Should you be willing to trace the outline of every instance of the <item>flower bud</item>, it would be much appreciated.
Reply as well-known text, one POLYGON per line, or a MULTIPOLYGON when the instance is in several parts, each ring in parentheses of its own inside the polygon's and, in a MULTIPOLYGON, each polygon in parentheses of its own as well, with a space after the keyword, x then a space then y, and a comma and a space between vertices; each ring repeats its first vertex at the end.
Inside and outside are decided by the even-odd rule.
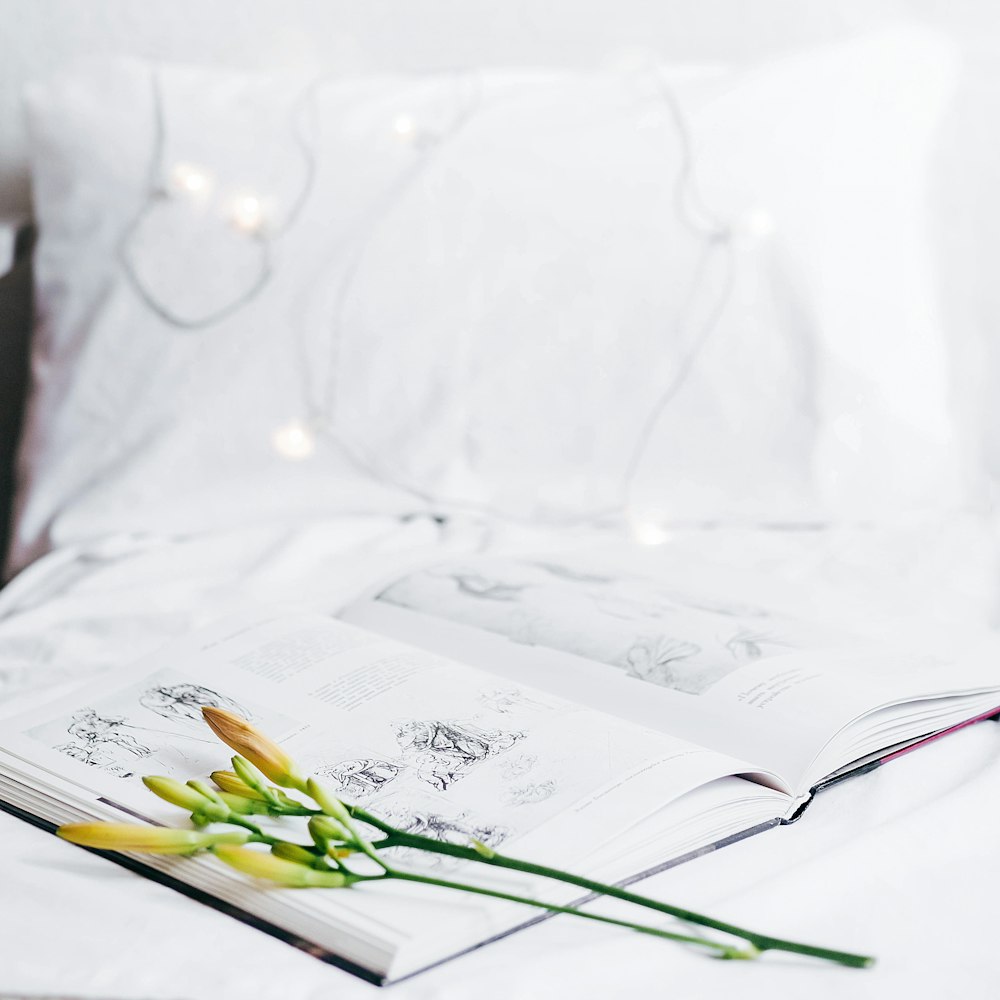
POLYGON ((172 804, 191 812, 196 812, 205 804, 206 800, 198 791, 173 778, 162 776, 144 776, 141 781, 149 790, 162 799, 172 804))
POLYGON ((496 853, 489 845, 473 836, 470 840, 470 846, 476 853, 485 859, 489 860, 495 857, 496 853))
POLYGON ((257 798, 249 798, 224 792, 220 792, 220 798, 231 813, 239 815, 270 814, 271 808, 268 803, 257 798))
POLYGON ((192 830, 110 823, 81 823, 61 826, 56 832, 62 838, 78 845, 103 850, 127 851, 157 854, 187 854, 218 845, 244 844, 250 836, 249 831, 237 831, 211 834, 192 830))
POLYGON ((267 853, 243 847, 223 845, 214 850, 219 859, 231 867, 257 878, 264 879, 285 887, 296 888, 323 887, 340 888, 348 884, 348 878, 341 872, 322 871, 267 853))
POLYGON ((271 852, 274 856, 305 865, 313 866, 322 858, 308 849, 296 844, 282 841, 271 846, 271 852))
POLYGON ((353 833, 353 823, 349 812, 344 804, 323 786, 313 778, 309 778, 306 784, 306 792, 319 806, 326 815, 334 818, 344 827, 353 833))
POLYGON ((317 846, 325 852, 328 851, 331 841, 342 843, 353 843, 354 837, 334 820, 326 815, 311 817, 308 823, 308 831, 317 846))
POLYGON ((249 799, 255 799, 263 801, 265 797, 245 782, 233 771, 218 770, 211 773, 211 779, 223 793, 227 793, 249 799))
POLYGON ((217 707, 203 706, 202 710, 203 716, 214 733, 225 743, 250 762, 272 781, 284 787, 303 787, 303 779, 297 774, 294 762, 278 745, 253 727, 248 721, 236 714, 217 707))

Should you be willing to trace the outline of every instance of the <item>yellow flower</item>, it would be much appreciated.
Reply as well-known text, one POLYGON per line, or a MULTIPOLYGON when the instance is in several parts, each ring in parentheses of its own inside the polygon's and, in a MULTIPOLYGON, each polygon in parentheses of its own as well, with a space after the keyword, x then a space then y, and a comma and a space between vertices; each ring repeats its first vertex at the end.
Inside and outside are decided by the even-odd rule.
POLYGON ((229 818, 230 807, 217 798, 211 798, 199 789, 197 782, 182 783, 170 777, 156 776, 146 776, 141 779, 148 789, 162 799, 189 811, 195 819, 204 822, 223 822, 229 818))
POLYGON ((191 830, 111 823, 80 823, 60 826, 56 831, 59 837, 79 845, 103 850, 111 850, 158 854, 187 854, 220 844, 229 845, 245 843, 251 834, 246 830, 212 834, 191 830))
POLYGON ((142 778, 144 785, 157 796, 170 803, 192 812, 198 811, 208 801, 199 792, 185 784, 170 777, 158 776, 146 776, 142 778))
POLYGON ((219 770, 211 773, 210 777, 222 792, 228 793, 248 799, 255 799, 261 801, 265 801, 263 796, 244 782, 233 771, 219 770))
POLYGON ((216 735, 225 743, 239 754, 245 757, 272 781, 281 786, 299 788, 304 785, 303 779, 297 774, 294 762, 276 743, 258 731, 245 719, 234 713, 215 707, 206 706, 201 709, 205 720, 216 735))
POLYGON ((237 846, 221 846, 215 849, 215 854, 226 864, 246 874, 290 888, 305 888, 316 887, 339 888, 349 883, 342 872, 321 871, 293 861, 283 859, 272 854, 237 846))

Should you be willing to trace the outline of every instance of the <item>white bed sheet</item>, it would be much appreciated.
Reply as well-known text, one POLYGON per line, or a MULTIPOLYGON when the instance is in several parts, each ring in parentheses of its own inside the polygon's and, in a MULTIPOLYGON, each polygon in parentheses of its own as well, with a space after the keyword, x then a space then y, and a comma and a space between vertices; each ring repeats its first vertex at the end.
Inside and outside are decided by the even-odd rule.
MULTIPOLYGON (((820 795, 803 820, 654 877, 644 885, 653 894, 766 930, 879 955, 877 968, 862 973, 772 956, 757 964, 721 963, 624 932, 553 920, 392 988, 397 998, 670 996, 674 1000, 719 996, 924 997, 942 993, 993 996, 1000 873, 995 834, 1000 825, 1000 726, 987 722, 820 795)), ((60 683, 128 661, 189 627, 253 602, 284 602, 331 610, 351 597, 365 580, 381 578, 402 560, 451 552, 586 548, 614 544, 608 533, 535 534, 462 521, 443 528, 426 519, 351 518, 293 526, 272 526, 181 542, 119 537, 52 553, 0 593, 0 694, 8 705, 38 697, 60 683)), ((376 996, 375 988, 194 902, 0 813, 0 992, 115 997, 203 998, 376 996)), ((705 559, 765 578, 790 607, 891 632, 905 616, 955 629, 993 624, 997 593, 995 527, 972 518, 878 530, 853 528, 782 532, 734 528, 677 532, 657 557, 705 559)))

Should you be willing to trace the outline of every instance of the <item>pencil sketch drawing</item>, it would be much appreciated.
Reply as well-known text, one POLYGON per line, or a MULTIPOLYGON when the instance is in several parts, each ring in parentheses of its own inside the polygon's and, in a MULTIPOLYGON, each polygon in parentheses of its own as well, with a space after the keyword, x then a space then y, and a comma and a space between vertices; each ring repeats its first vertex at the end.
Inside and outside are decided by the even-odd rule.
POLYGON ((135 771, 125 762, 130 758, 144 758, 152 754, 152 748, 141 743, 128 731, 133 728, 124 717, 100 715, 93 707, 86 707, 74 712, 65 730, 74 740, 56 745, 53 749, 91 766, 98 767, 120 777, 131 777, 135 771))
POLYGON ((110 774, 118 777, 127 778, 134 776, 136 772, 123 762, 118 761, 101 746, 83 745, 71 742, 52 748, 87 765, 101 768, 110 774))
MULTIPOLYGON (((823 627, 775 614, 739 600, 716 600, 644 577, 579 569, 551 561, 534 562, 492 557, 483 557, 423 569, 402 578, 383 590, 377 600, 498 635, 513 643, 550 649, 618 670, 630 678, 698 696, 747 663, 796 649, 826 649, 842 645, 846 637, 823 627)), ((489 708, 504 714, 503 699, 497 699, 489 708)))
POLYGON ((557 789, 556 782, 552 780, 543 780, 513 787, 509 789, 505 797, 506 803, 511 806, 519 806, 530 805, 546 801, 554 795, 557 789))
POLYGON ((512 780, 523 776, 530 772, 537 763, 537 756, 530 754, 524 754, 522 753, 505 761, 502 770, 504 777, 509 780, 512 780))
POLYGON ((509 827, 475 820, 466 812, 462 812, 450 818, 435 812, 425 810, 397 811, 389 810, 386 815, 389 822, 408 833, 426 836, 443 842, 467 846, 473 838, 494 848, 512 835, 512 831, 509 827))
POLYGON ((479 696, 479 700, 483 706, 499 714, 508 715, 519 709, 542 711, 549 709, 549 705, 537 698, 533 698, 517 687, 508 689, 499 689, 483 692, 479 696))
POLYGON ((277 733, 287 729, 291 720, 275 712, 237 701, 174 670, 162 669, 135 680, 128 686, 103 696, 88 695, 89 704, 76 704, 28 730, 26 734, 48 748, 113 777, 134 778, 137 773, 155 773, 186 778, 211 769, 217 758, 217 742, 202 719, 203 706, 220 706, 251 719, 258 719, 277 733))
POLYGON ((465 775, 477 763, 510 749, 526 736, 524 732, 482 728, 473 722, 449 720, 407 720, 396 724, 395 734, 400 750, 415 765, 417 777, 442 792, 465 775))
POLYGON ((203 727, 202 707, 216 707, 231 711, 252 721, 253 717, 249 711, 234 700, 206 687, 191 683, 178 683, 170 685, 160 685, 149 688, 139 696, 139 703, 148 710, 168 720, 193 723, 203 727))
POLYGON ((340 794, 349 799, 361 799, 366 798, 382 790, 396 778, 404 768, 400 765, 383 759, 359 758, 321 766, 316 769, 317 775, 332 781, 340 794))

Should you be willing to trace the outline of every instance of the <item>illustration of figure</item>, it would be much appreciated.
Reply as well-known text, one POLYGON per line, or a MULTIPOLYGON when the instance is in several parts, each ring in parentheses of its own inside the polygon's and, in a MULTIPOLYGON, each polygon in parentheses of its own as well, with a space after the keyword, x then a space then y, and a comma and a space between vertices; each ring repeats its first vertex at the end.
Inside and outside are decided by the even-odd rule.
POLYGON ((683 689, 684 675, 676 671, 676 664, 699 653, 701 649, 697 644, 660 635, 644 637, 637 640, 626 653, 625 662, 626 669, 631 676, 663 686, 683 689))
POLYGON ((152 752, 151 748, 138 743, 136 739, 124 730, 131 727, 124 717, 101 716, 92 708, 87 707, 78 711, 72 716, 67 732, 81 741, 85 747, 113 744, 139 757, 146 757, 152 752))
POLYGON ((459 765, 449 765, 433 757, 417 758, 417 765, 416 776, 422 781, 439 791, 445 791, 455 782, 461 779, 465 773, 459 765))
POLYGON ((118 777, 126 778, 133 777, 135 772, 113 758, 104 747, 98 744, 86 746, 71 742, 52 748, 87 765, 99 767, 118 777))
POLYGON ((503 767, 503 776, 509 780, 521 777, 530 772, 537 762, 537 757, 532 754, 521 754, 506 761, 503 767))
POLYGON ((390 813, 388 819, 396 826, 408 833, 422 835, 444 842, 466 846, 474 838, 494 848, 511 835, 510 829, 500 825, 472 821, 465 812, 450 820, 436 812, 414 811, 404 814, 390 813))
POLYGON ((327 777, 336 783, 338 792, 346 797, 363 798, 371 795, 379 791, 396 778, 403 768, 399 765, 384 760, 370 759, 355 759, 321 767, 316 771, 320 776, 327 777))
POLYGON ((167 720, 202 723, 201 707, 216 707, 231 711, 248 719, 253 719, 248 711, 231 699, 203 686, 190 683, 180 683, 171 685, 161 685, 148 689, 139 698, 139 704, 167 720))
POLYGON ((549 707, 544 702, 528 697, 521 689, 513 688, 511 689, 499 689, 482 693, 479 697, 480 702, 486 707, 499 714, 509 714, 518 706, 529 709, 544 710, 549 707))
POLYGON ((411 720, 397 724, 396 739, 403 753, 411 755, 417 767, 417 776, 442 792, 464 775, 469 768, 488 757, 508 750, 525 736, 523 732, 484 729, 470 722, 431 720, 411 720))
MULTIPOLYGON (((499 635, 513 643, 553 650, 626 671, 629 676, 692 695, 704 694, 722 679, 750 663, 793 649, 827 649, 853 645, 856 640, 822 626, 796 620, 728 596, 717 600, 675 585, 637 576, 595 573, 554 562, 534 562, 486 557, 415 573, 399 580, 380 595, 379 600, 499 635)), ((505 715, 505 706, 500 699, 489 707, 505 715)))
POLYGON ((530 783, 510 789, 506 797, 507 803, 512 806, 530 805, 542 802, 550 798, 556 792, 556 784, 552 779, 543 781, 530 783))
POLYGON ((754 660, 764 655, 764 646, 788 646, 789 644, 767 633, 757 632, 747 629, 742 629, 728 641, 726 646, 738 660, 754 660))

